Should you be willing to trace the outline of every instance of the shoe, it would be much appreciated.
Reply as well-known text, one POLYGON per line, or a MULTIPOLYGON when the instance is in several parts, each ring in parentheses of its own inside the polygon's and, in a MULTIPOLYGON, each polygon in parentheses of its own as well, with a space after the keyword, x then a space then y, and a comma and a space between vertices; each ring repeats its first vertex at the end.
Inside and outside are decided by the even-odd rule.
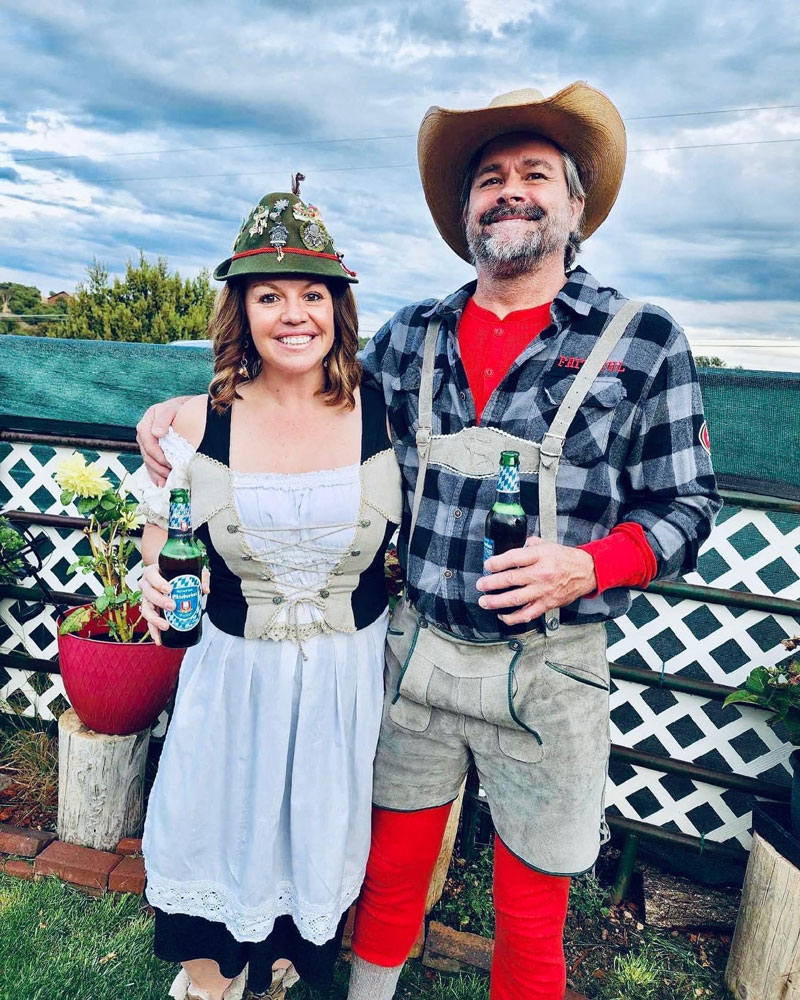
MULTIPOLYGON (((193 985, 185 970, 181 969, 172 984, 168 996, 174 1000, 211 1000, 208 992, 193 985)), ((223 1000, 242 1000, 245 988, 247 973, 247 967, 229 984, 223 995, 223 1000)))
POLYGON ((260 993, 255 993, 248 989, 245 992, 243 1000, 286 1000, 286 995, 289 988, 298 982, 300 977, 291 963, 288 967, 273 970, 273 980, 267 991, 260 993))

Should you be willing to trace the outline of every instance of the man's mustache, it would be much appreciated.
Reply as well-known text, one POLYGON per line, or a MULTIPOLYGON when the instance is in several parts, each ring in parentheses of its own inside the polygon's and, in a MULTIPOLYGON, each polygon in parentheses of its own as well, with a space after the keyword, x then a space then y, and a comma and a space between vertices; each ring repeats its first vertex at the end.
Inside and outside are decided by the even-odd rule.
POLYGON ((481 215, 479 221, 481 225, 489 225, 501 219, 518 218, 533 221, 537 221, 543 218, 547 214, 541 207, 533 205, 503 207, 498 205, 491 208, 481 215))

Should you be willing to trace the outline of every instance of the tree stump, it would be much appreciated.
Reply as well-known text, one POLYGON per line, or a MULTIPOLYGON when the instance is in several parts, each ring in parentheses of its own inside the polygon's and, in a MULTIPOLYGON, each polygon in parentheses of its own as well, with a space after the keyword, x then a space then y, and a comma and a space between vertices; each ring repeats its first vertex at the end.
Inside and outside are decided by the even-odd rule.
POLYGON ((144 811, 144 784, 150 729, 126 736, 116 736, 101 734, 87 728, 79 719, 72 708, 59 717, 59 788, 57 829, 60 840, 111 852, 123 837, 135 837, 141 834, 144 811))
POLYGON ((429 913, 441 897, 453 851, 459 823, 466 784, 462 784, 458 797, 453 802, 444 834, 440 853, 435 866, 428 892, 425 909, 425 914, 429 913))
POLYGON ((800 870, 756 832, 747 869, 740 910, 726 972, 726 981, 737 1000, 800 1000, 800 870))

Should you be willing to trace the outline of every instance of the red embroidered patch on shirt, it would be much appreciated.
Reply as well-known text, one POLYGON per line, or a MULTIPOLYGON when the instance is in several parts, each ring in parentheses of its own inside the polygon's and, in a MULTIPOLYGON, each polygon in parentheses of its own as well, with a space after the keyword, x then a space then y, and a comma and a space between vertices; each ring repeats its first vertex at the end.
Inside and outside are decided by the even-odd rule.
MULTIPOLYGON (((585 362, 586 358, 571 356, 560 355, 558 361, 557 366, 569 369, 580 369, 585 362)), ((601 370, 614 373, 620 373, 626 370, 621 361, 608 360, 603 366, 601 370)))
POLYGON ((699 441, 704 450, 710 455, 711 451, 710 439, 707 422, 704 420, 699 432, 699 441))

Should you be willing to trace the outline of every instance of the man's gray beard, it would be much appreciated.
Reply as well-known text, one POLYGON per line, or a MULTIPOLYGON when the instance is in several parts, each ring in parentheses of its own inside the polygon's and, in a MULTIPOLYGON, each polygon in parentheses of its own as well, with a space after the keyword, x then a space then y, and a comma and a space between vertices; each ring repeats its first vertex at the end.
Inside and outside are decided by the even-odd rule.
POLYGON ((514 240, 502 240, 490 231, 486 232, 482 223, 483 215, 477 223, 467 222, 466 237, 475 267, 481 266, 496 278, 514 278, 536 270, 543 260, 555 255, 563 257, 570 235, 570 214, 566 211, 558 214, 544 214, 540 216, 541 224, 514 240))

